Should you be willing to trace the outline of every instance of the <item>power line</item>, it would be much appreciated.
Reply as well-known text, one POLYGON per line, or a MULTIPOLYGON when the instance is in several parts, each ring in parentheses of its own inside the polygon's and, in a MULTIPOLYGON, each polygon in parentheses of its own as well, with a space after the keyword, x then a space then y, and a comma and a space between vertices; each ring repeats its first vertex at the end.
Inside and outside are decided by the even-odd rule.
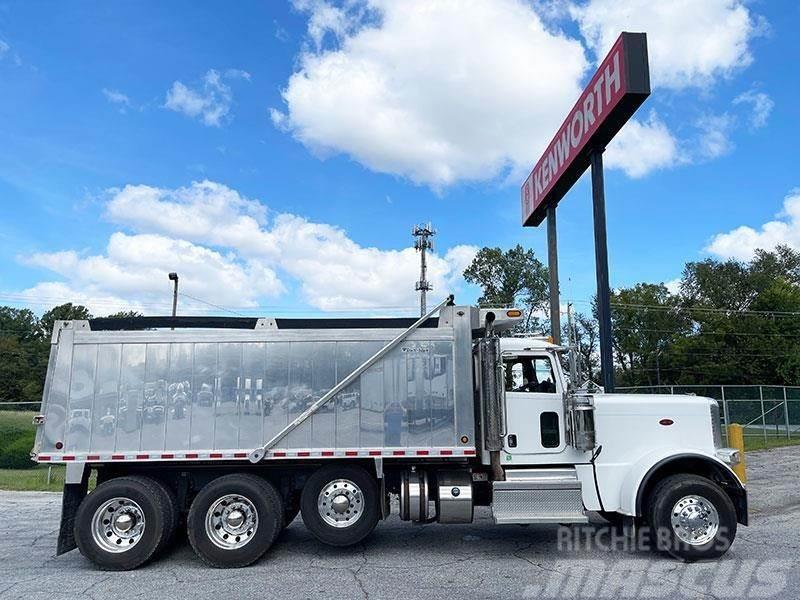
POLYGON ((762 311, 739 309, 731 309, 704 307, 673 306, 641 304, 617 303, 611 303, 612 307, 649 309, 671 312, 685 311, 690 312, 709 312, 717 314, 720 313, 729 316, 770 316, 793 317, 800 316, 800 311, 762 311))
POLYGON ((178 292, 179 295, 196 301, 218 309, 233 314, 240 316, 245 316, 240 313, 235 311, 215 304, 190 295, 183 292, 178 292))
POLYGON ((677 330, 657 329, 651 329, 627 327, 617 327, 613 328, 617 331, 629 331, 641 333, 669 333, 694 338, 706 335, 716 335, 725 336, 729 335, 744 336, 766 336, 792 338, 800 338, 800 334, 786 334, 766 332, 723 332, 709 331, 689 332, 683 333, 677 330))

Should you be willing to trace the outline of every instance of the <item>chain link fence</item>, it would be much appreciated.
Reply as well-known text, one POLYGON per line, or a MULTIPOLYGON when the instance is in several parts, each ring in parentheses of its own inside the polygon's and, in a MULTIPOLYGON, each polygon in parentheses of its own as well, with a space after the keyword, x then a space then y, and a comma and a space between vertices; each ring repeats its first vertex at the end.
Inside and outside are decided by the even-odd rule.
POLYGON ((668 394, 688 394, 713 398, 719 402, 723 432, 723 436, 727 437, 726 425, 730 423, 742 424, 744 436, 748 438, 762 438, 766 445, 772 440, 800 438, 800 386, 754 385, 662 385, 660 386, 635 386, 617 387, 616 390, 621 393, 668 394))

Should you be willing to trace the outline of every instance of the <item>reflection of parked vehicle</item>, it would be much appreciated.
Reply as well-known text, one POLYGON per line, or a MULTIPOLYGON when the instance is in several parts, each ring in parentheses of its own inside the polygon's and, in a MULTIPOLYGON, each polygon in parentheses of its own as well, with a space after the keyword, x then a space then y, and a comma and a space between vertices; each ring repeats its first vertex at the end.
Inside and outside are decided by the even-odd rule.
POLYGON ((197 404, 200 406, 213 406, 213 389, 211 385, 203 382, 197 394, 197 404))
POLYGON ((353 391, 349 392, 344 392, 338 396, 338 401, 343 410, 350 410, 355 408, 359 405, 360 393, 357 391, 353 391))
POLYGON ((75 409, 70 412, 70 417, 68 423, 68 430, 73 433, 76 432, 82 432, 84 435, 89 433, 91 425, 91 409, 75 409))

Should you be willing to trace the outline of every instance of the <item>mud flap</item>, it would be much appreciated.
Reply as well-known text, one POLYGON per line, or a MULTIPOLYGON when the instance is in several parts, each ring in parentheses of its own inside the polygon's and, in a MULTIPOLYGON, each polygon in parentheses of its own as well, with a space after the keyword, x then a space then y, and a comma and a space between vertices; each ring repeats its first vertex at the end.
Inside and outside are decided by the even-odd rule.
POLYGON ((74 533, 75 516, 80 503, 87 494, 90 469, 82 468, 78 474, 77 469, 70 469, 69 467, 81 467, 85 465, 69 464, 67 470, 67 479, 64 487, 62 499, 62 510, 56 554, 58 556, 76 548, 74 533), (77 478, 79 482, 74 482, 77 478))

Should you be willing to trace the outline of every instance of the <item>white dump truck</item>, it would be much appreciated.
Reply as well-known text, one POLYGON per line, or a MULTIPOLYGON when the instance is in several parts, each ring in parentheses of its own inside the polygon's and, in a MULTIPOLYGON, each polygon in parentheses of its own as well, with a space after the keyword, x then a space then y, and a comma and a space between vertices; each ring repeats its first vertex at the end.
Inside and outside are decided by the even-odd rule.
POLYGON ((584 523, 590 510, 634 528, 651 528, 656 547, 688 560, 721 556, 733 541, 738 523, 747 524, 747 494, 731 467, 739 459, 736 451, 721 447, 719 408, 713 399, 689 396, 591 394, 571 387, 562 369, 562 349, 542 339, 500 336, 520 320, 519 310, 454 306, 451 297, 420 319, 319 319, 163 317, 56 322, 33 457, 40 464, 67 464, 57 553, 76 548, 103 570, 134 569, 157 555, 184 521, 190 543, 201 560, 215 567, 240 567, 258 560, 299 512, 308 530, 326 545, 345 546, 361 542, 391 511, 393 494, 398 497, 400 519, 417 522, 471 523, 475 506, 489 506, 496 524, 584 523), (96 487, 88 493, 90 473, 96 472, 96 487))

